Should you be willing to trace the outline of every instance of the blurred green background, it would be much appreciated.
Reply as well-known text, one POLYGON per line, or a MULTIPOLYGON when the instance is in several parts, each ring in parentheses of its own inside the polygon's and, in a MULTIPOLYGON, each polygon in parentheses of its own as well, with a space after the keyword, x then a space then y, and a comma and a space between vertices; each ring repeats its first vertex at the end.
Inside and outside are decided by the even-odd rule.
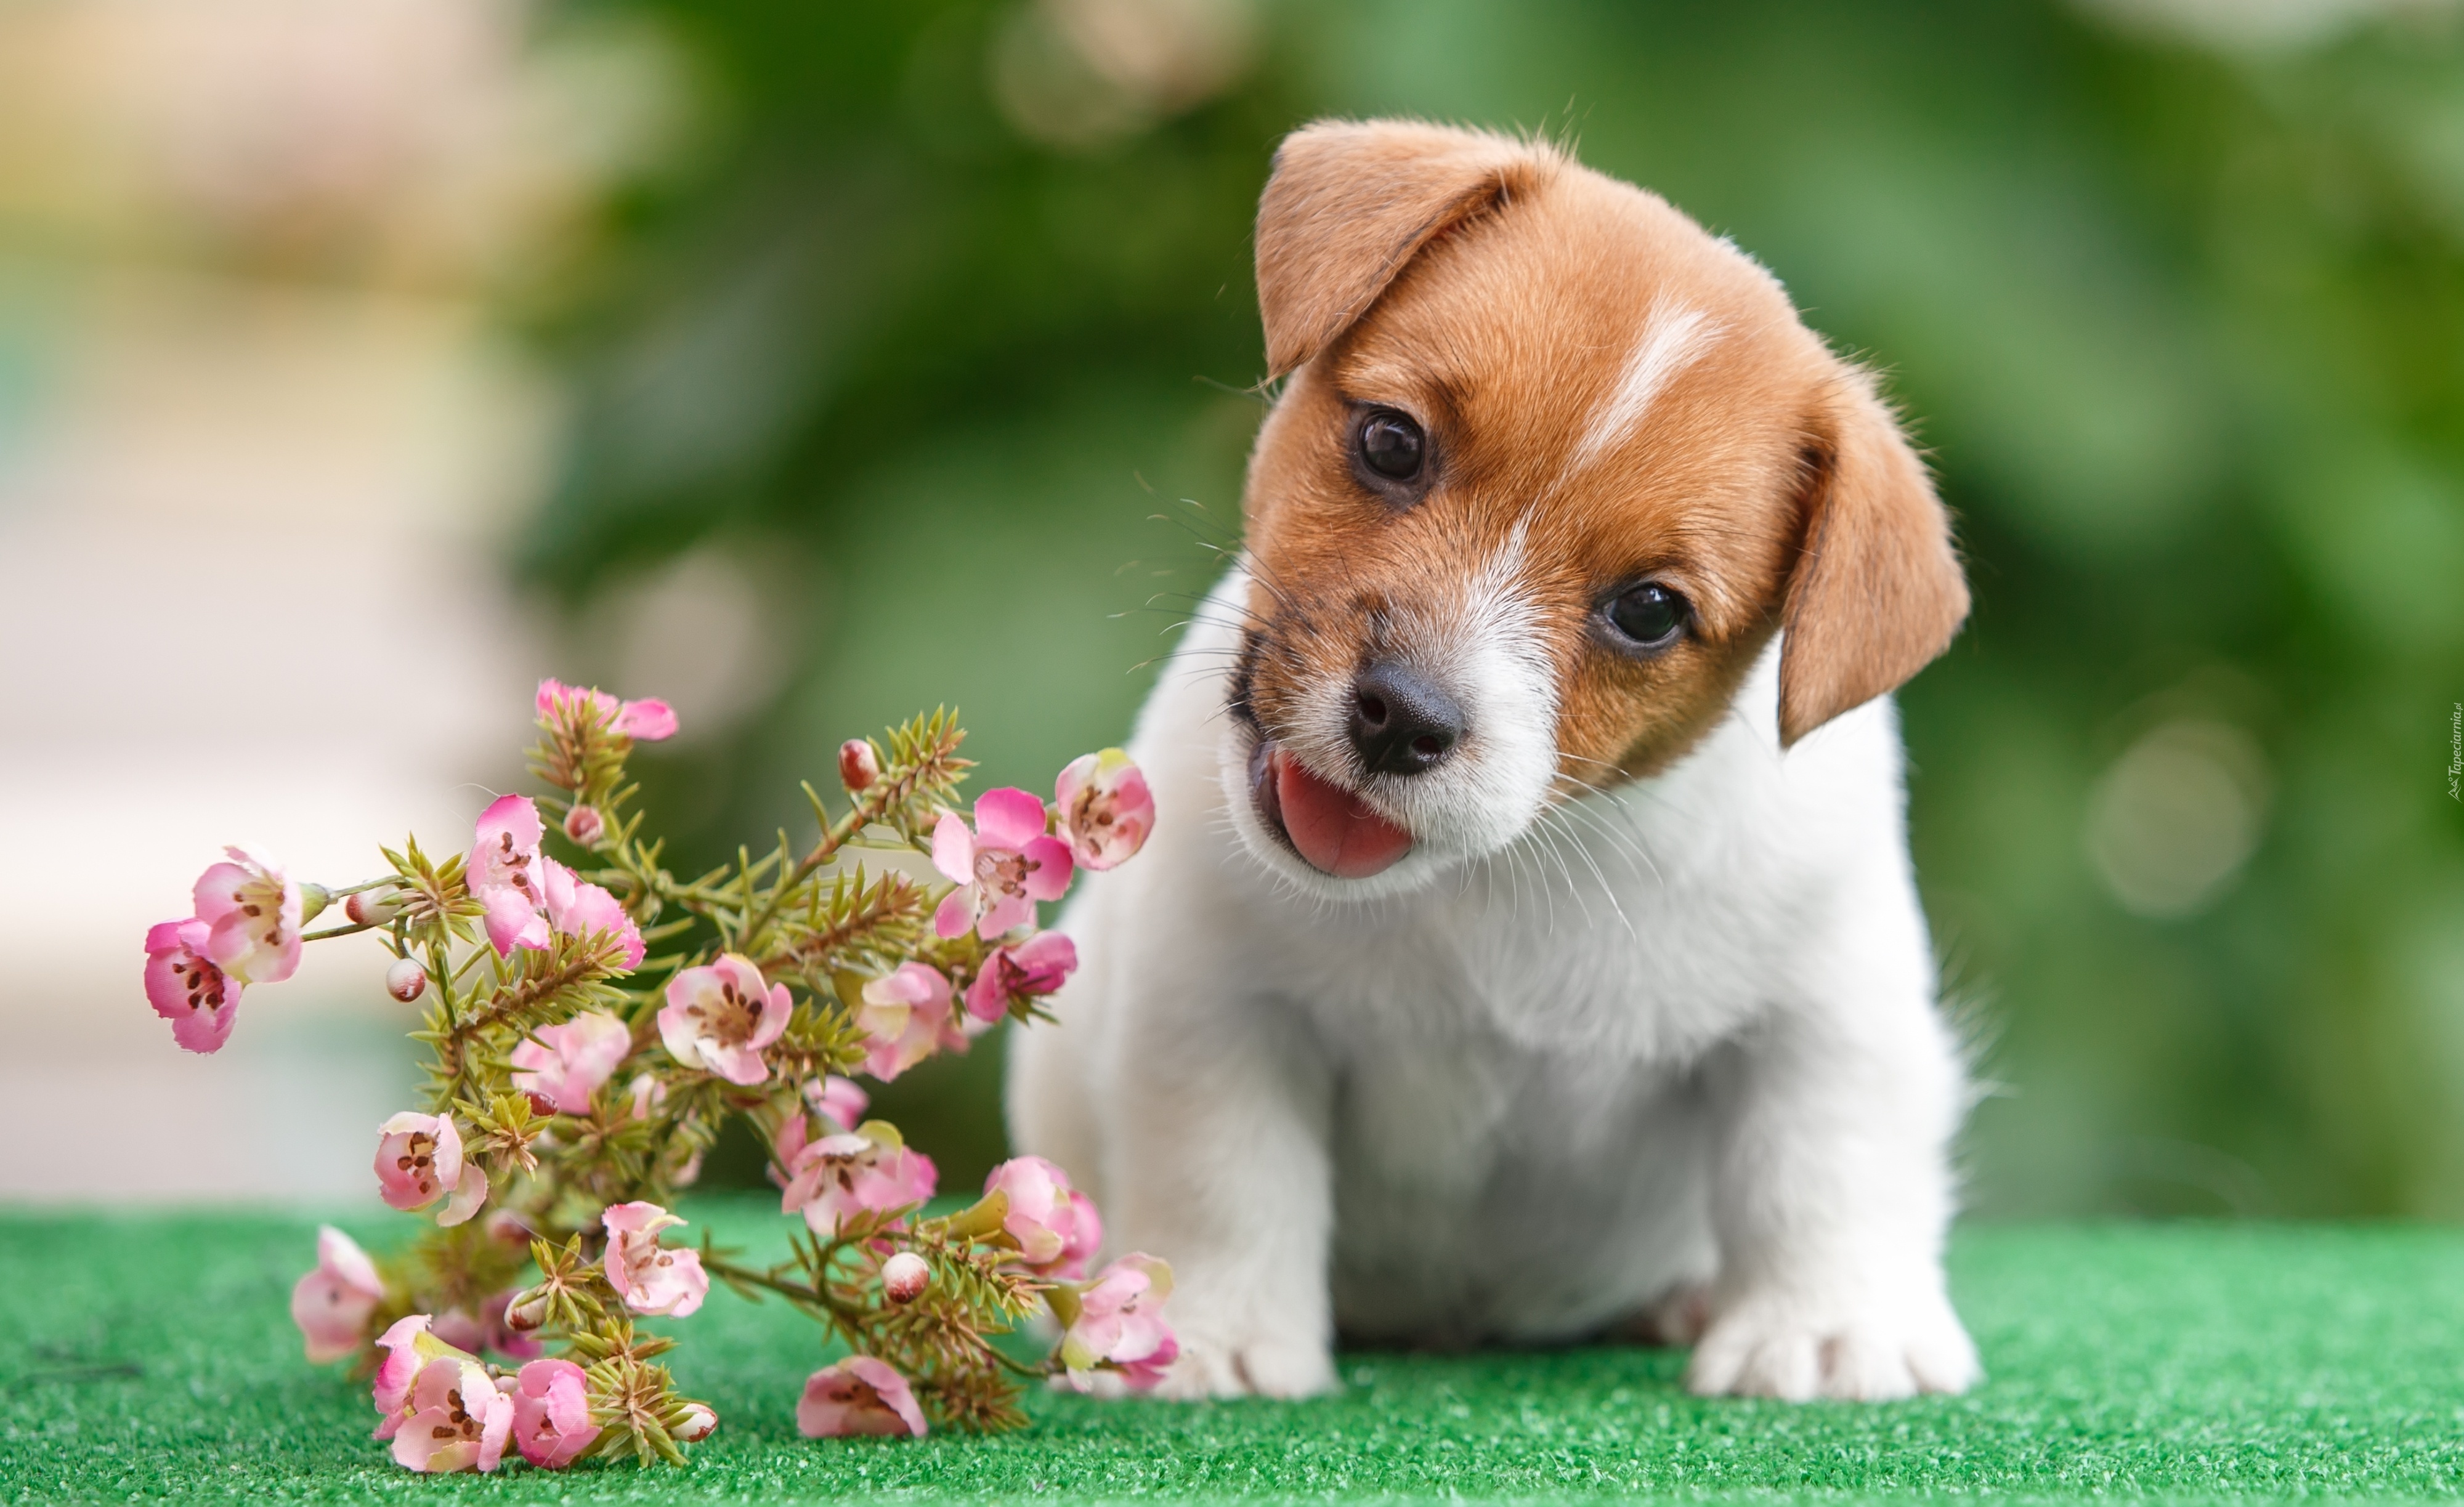
MULTIPOLYGON (((1397 113, 1572 137, 1589 164, 1656 189, 1772 267, 1819 330, 1889 370, 1959 514, 1978 605, 1966 636, 1904 693, 1919 866, 1955 993, 1994 1084, 1968 1139, 1972 1206, 1987 1213, 2464 1215, 2464 809, 2450 795, 2451 709, 2464 697, 2464 37, 2454 7, 2289 0, 1658 4, 1052 0, 890 5, 651 0, 565 6, 546 29, 650 25, 681 61, 691 105, 675 149, 617 195, 582 249, 502 300, 574 395, 552 496, 519 543, 519 568, 603 648, 648 581, 695 580, 744 602, 739 639, 766 644, 730 732, 654 763, 651 791, 699 857, 797 816, 794 779, 825 767, 834 742, 939 700, 963 708, 988 782, 1043 785, 1071 754, 1121 738, 1170 639, 1175 595, 1203 591, 1232 533, 1262 362, 1246 234, 1275 141, 1313 116, 1397 113)), ((882 1096, 963 1180, 998 1152, 988 1048, 882 1096)))

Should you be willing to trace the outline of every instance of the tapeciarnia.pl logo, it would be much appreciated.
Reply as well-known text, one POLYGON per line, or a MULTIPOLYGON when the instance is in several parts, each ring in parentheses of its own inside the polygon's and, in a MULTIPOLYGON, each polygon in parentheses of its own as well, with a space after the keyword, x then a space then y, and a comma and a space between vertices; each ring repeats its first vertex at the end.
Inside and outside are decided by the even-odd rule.
POLYGON ((2464 801, 2464 701, 2453 704, 2451 715, 2451 763, 2448 770, 2450 798, 2464 801))

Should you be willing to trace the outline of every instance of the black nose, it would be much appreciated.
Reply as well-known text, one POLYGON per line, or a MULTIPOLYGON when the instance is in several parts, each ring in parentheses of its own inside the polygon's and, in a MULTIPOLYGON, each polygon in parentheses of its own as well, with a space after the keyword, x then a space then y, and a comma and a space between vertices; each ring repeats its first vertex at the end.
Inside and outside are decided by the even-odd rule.
POLYGON ((1406 775, 1421 773, 1441 763, 1460 741, 1466 728, 1461 706, 1440 687, 1397 662, 1382 661, 1370 665, 1355 681, 1350 732, 1367 772, 1406 775))

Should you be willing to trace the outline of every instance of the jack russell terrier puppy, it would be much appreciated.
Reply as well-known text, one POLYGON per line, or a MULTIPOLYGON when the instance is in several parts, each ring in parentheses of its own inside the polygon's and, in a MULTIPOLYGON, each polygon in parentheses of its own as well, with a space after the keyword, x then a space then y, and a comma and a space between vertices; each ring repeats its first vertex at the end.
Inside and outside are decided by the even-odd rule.
POLYGON ((1969 1098, 1911 873, 1893 690, 1946 648, 1969 602, 1944 508, 1870 374, 1832 354, 1766 270, 1655 196, 1584 168, 1546 142, 1383 120, 1309 125, 1282 143, 1256 226, 1257 274, 1270 375, 1287 378, 1257 440, 1244 491, 1245 548, 1142 711, 1133 745, 1158 804, 1155 838, 1134 868, 1093 876, 1063 922, 1083 960, 1047 1027, 1016 1036, 1007 1106, 1018 1147, 1056 1160, 1110 1215, 1111 1243, 1175 1263, 1176 1394, 1304 1396, 1334 1387, 1334 1337, 1387 1343, 1552 1343, 1619 1329, 1694 1344, 1686 1382, 1698 1392, 1877 1399, 1969 1387, 1979 1364, 1946 1294, 1942 1245, 1955 1197, 1948 1147, 1969 1098))

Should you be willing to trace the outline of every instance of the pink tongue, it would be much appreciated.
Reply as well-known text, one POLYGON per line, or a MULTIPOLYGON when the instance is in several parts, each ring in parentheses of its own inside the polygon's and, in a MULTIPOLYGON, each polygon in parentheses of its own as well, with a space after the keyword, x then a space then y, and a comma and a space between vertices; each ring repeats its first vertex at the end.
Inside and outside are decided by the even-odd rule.
POLYGON ((1302 857, 1313 866, 1336 878, 1367 878, 1390 866, 1411 849, 1414 841, 1411 834, 1384 819, 1349 793, 1324 782, 1278 749, 1272 753, 1277 797, 1286 831, 1302 857))

